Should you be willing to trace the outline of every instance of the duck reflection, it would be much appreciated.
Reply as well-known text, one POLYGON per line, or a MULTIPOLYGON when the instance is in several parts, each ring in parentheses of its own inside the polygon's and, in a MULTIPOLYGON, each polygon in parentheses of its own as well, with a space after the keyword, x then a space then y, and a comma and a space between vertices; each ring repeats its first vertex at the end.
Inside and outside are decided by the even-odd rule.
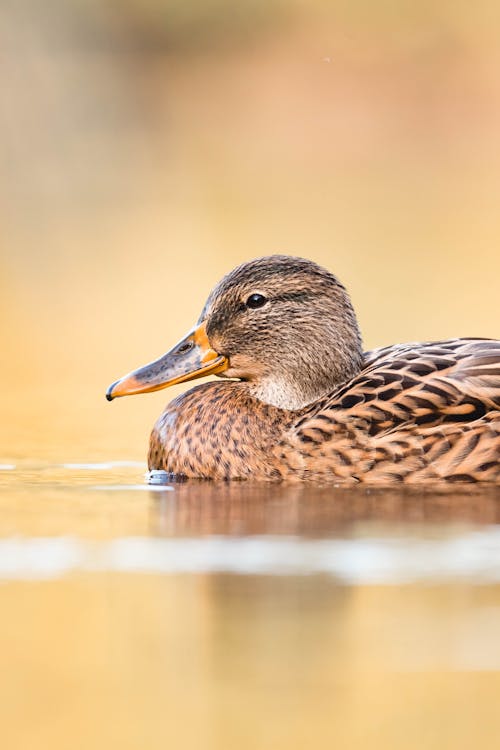
POLYGON ((326 486, 282 485, 190 481, 171 485, 162 492, 157 488, 152 492, 151 533, 158 535, 180 536, 226 535, 231 536, 276 535, 324 538, 332 536, 362 534, 366 524, 380 526, 380 531, 395 531, 395 525, 426 526, 453 523, 471 525, 500 524, 500 489, 493 487, 448 489, 449 487, 416 490, 348 488, 326 486))

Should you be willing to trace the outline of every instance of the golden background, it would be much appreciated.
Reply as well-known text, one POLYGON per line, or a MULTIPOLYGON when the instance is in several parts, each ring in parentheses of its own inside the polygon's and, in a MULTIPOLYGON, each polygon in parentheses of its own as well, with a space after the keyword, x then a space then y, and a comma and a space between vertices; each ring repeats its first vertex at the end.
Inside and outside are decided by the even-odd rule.
POLYGON ((2 0, 0 7, 0 517, 0 738, 5 750, 236 750, 355 750, 366 747, 383 750, 496 750, 500 733, 500 594, 495 537, 500 516, 498 491, 418 494, 244 485, 179 485, 155 493, 142 484, 143 465, 118 461, 144 461, 150 427, 166 401, 182 388, 107 404, 106 387, 126 372, 161 355, 195 322, 211 286, 235 264, 276 251, 310 257, 337 273, 352 294, 367 348, 401 341, 500 335, 498 304, 500 264, 500 3, 457 0, 378 0, 2 0), (113 545, 136 539, 168 562, 172 542, 237 541, 241 538, 273 545, 280 538, 345 549, 354 571, 352 580, 329 575, 230 575, 224 571, 187 574, 107 567, 113 545), (430 545, 427 578, 405 581, 390 567, 382 583, 356 577, 356 565, 373 539, 411 559, 413 542, 430 545), (481 568, 468 542, 484 538, 486 568, 481 568), (450 562, 463 573, 449 577, 440 544, 457 551, 450 562), (51 570, 62 544, 70 559, 51 570))
POLYGON ((499 336, 498 298, 500 219, 500 85, 499 4, 491 2, 356 2, 225 0, 160 2, 152 0, 5 1, 0 11, 1 67, 0 139, 2 144, 0 294, 2 336, 1 405, 4 415, 0 451, 15 458, 29 444, 32 455, 46 456, 56 443, 62 458, 144 457, 149 427, 172 392, 107 404, 103 396, 109 382, 163 353, 194 323, 211 286, 237 263, 259 255, 282 252, 310 257, 337 273, 352 293, 367 348, 388 343, 466 335, 499 336))

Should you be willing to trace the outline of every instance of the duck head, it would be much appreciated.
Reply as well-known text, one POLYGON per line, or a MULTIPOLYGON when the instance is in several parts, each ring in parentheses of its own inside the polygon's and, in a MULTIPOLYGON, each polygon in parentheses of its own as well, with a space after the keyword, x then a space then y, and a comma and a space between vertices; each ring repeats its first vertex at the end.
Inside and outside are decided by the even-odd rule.
POLYGON ((107 393, 108 400, 121 396, 158 390, 165 387, 211 374, 245 381, 250 392, 261 401, 289 410, 297 410, 327 394, 359 372, 362 361, 361 337, 353 308, 346 290, 333 274, 309 260, 282 255, 274 255, 256 259, 238 266, 221 280, 210 294, 196 326, 175 346, 161 358, 125 376, 110 386, 107 393))

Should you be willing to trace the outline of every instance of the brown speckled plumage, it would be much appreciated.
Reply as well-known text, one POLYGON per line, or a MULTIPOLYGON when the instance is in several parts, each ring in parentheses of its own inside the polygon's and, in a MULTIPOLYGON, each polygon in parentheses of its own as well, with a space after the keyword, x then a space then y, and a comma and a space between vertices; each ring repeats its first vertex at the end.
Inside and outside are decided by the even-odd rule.
POLYGON ((500 341, 484 339, 459 339, 430 343, 401 344, 363 353, 355 315, 345 289, 333 275, 309 261, 283 256, 273 256, 246 263, 227 275, 212 292, 201 315, 213 353, 226 357, 227 369, 219 375, 240 380, 205 383, 172 400, 154 427, 150 443, 149 468, 186 476, 216 479, 313 480, 322 482, 423 483, 443 480, 461 482, 500 482, 500 341), (260 309, 252 309, 244 302, 254 293, 266 298, 260 309))
POLYGON ((286 429, 291 427, 296 418, 295 414, 261 402, 254 398, 243 384, 232 382, 212 382, 197 386, 172 401, 158 420, 151 437, 148 463, 150 469, 162 469, 177 475, 218 479, 243 479, 255 477, 266 479, 278 479, 282 476, 272 451, 277 439, 286 429))

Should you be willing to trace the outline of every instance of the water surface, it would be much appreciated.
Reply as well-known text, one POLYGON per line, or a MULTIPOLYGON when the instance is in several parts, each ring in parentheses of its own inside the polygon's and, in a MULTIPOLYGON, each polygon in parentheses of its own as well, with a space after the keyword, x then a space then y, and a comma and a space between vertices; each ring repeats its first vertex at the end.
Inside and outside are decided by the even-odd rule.
POLYGON ((369 746, 376 748, 496 748, 500 721, 497 710, 500 685, 500 501, 498 490, 475 488, 411 491, 189 482, 149 488, 144 482, 145 466, 136 461, 50 463, 21 460, 0 466, 0 647, 3 746, 10 748, 188 748, 268 750, 369 746))

